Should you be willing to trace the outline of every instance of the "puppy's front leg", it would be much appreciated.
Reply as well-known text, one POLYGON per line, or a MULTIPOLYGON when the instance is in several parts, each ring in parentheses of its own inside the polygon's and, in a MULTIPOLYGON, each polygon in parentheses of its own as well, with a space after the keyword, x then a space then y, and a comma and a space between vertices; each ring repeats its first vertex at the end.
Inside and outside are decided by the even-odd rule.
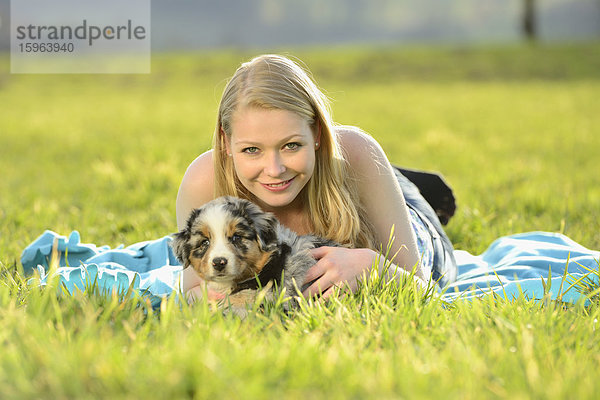
POLYGON ((256 302, 257 290, 247 289, 228 296, 227 298, 223 300, 224 312, 225 313, 231 312, 235 315, 243 319, 248 315, 248 307, 251 307, 256 302))

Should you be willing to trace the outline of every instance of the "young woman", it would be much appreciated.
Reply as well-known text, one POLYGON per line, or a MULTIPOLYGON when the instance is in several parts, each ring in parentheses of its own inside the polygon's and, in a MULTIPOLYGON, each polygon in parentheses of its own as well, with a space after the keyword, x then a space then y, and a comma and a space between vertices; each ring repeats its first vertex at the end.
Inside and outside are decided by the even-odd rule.
MULTIPOLYGON (((347 284, 352 291, 379 258, 379 269, 383 266, 383 258, 377 253, 387 248, 392 228, 395 237, 389 254, 394 255, 392 268, 388 269, 387 279, 394 279, 415 269, 415 279, 420 281, 439 280, 442 286, 454 280, 456 267, 452 253, 452 247, 435 214, 414 186, 392 166, 377 141, 357 128, 335 125, 331 118, 327 99, 304 70, 288 58, 276 55, 263 55, 241 65, 226 86, 219 108, 212 149, 196 158, 188 168, 180 186, 176 204, 178 229, 183 228, 190 211, 219 196, 230 195, 249 199, 266 211, 272 212, 283 224, 300 234, 313 233, 341 243, 347 247, 324 247, 312 250, 312 254, 318 261, 308 272, 306 282, 317 279, 303 294, 310 295, 321 293, 323 297, 330 296, 333 286, 347 284)), ((193 270, 186 269, 183 279, 183 290, 201 293, 202 283, 193 270)))

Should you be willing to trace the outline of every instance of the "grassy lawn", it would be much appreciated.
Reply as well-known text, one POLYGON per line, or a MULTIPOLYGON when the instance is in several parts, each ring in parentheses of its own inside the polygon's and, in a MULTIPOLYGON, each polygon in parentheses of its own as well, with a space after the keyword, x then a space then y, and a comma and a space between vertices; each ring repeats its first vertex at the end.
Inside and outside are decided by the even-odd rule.
MULTIPOLYGON (((151 75, 10 75, 7 55, 0 57, 0 346, 0 398, 403 398, 595 398, 600 388, 600 341, 597 334, 599 304, 567 306, 551 302, 481 300, 450 305, 420 301, 410 289, 369 285, 353 297, 313 306, 287 317, 276 307, 252 314, 245 321, 211 312, 205 307, 180 307, 172 301, 163 303, 161 312, 152 311, 143 300, 86 294, 69 297, 27 287, 17 268, 21 250, 47 228, 65 235, 78 229, 84 242, 114 246, 161 237, 176 230, 174 206, 178 185, 188 163, 209 148, 221 91, 238 64, 255 53, 219 52, 198 54, 154 54, 151 75)), ((333 102, 335 121, 359 126, 378 139, 393 162, 408 167, 441 171, 455 189, 459 207, 447 230, 456 248, 479 254, 498 236, 536 230, 562 232, 588 248, 600 249, 600 176, 598 169, 600 142, 600 43, 546 47, 446 48, 355 48, 298 50, 292 53, 304 61, 333 102)))

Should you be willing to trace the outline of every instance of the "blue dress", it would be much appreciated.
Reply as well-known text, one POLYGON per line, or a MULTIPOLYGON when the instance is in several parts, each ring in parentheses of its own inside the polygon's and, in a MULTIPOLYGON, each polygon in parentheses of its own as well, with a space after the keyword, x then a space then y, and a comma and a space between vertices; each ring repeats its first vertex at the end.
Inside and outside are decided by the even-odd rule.
POLYGON ((456 280, 457 272, 457 265, 454 255, 452 243, 445 232, 436 213, 414 184, 397 169, 394 170, 396 177, 404 195, 406 203, 408 207, 411 220, 411 224, 416 236, 418 249, 421 256, 420 262, 425 271, 430 271, 432 279, 442 288, 452 283, 456 280))

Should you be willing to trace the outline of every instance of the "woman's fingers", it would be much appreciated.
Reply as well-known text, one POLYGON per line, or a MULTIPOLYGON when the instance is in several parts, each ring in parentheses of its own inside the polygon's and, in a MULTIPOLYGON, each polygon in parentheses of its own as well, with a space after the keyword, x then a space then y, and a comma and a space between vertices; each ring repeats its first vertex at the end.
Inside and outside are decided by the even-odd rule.
POLYGON ((319 248, 310 249, 309 252, 317 261, 307 272, 305 276, 304 284, 311 282, 320 277, 327 271, 328 267, 328 263, 320 260, 327 255, 331 251, 332 247, 321 247, 319 248))
POLYGON ((325 274, 327 270, 326 266, 321 263, 317 263, 307 270, 303 284, 306 284, 316 280, 317 279, 321 277, 325 274))
POLYGON ((309 269, 310 276, 307 272, 308 278, 304 281, 306 283, 314 281, 303 293, 304 296, 312 296, 322 294, 339 281, 339 274, 331 266, 329 262, 322 260, 309 269))
MULTIPOLYGON (((335 269, 331 269, 323 268, 322 274, 321 271, 322 267, 317 264, 313 267, 317 271, 316 273, 321 273, 308 288, 303 292, 303 296, 308 297, 320 294, 323 299, 331 295, 333 289, 337 286, 348 288, 352 293, 352 288, 347 281, 343 280, 335 269)), ((306 282, 311 282, 307 278, 306 282)))
POLYGON ((305 290, 302 293, 304 297, 310 297, 318 294, 321 293, 326 290, 331 286, 331 282, 327 282, 327 278, 325 280, 323 276, 316 280, 305 290))
POLYGON ((324 246, 315 248, 309 250, 309 252, 314 258, 318 260, 322 258, 330 252, 334 247, 327 246, 324 246))
POLYGON ((350 249, 339 247, 329 247, 326 246, 309 250, 311 254, 318 261, 306 273, 304 284, 311 283, 309 287, 303 292, 303 296, 312 296, 317 294, 321 294, 324 299, 331 295, 331 288, 337 285, 353 292, 357 289, 357 280, 364 278, 364 274, 368 272, 376 255, 372 250, 366 249, 350 249))

